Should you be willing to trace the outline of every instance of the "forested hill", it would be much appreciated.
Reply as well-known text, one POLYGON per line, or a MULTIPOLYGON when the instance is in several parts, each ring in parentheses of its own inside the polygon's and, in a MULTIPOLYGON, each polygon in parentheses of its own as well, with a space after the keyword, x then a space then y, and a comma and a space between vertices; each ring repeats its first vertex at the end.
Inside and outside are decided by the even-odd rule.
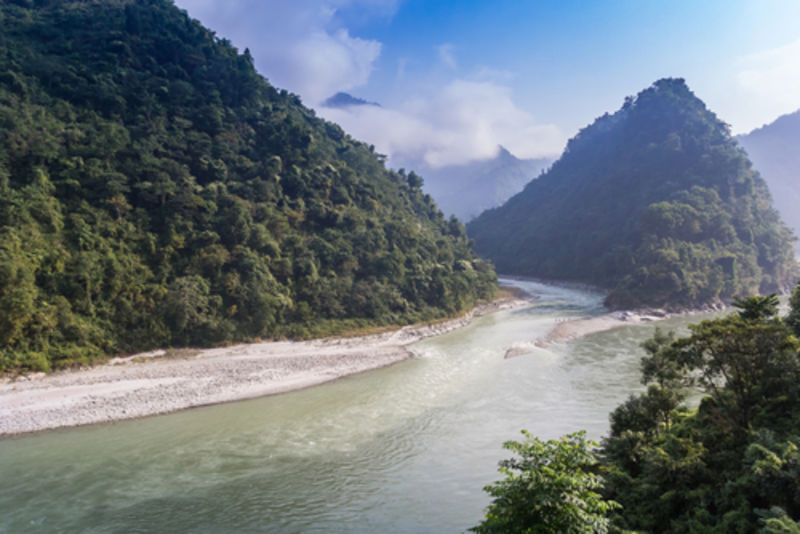
POLYGON ((606 303, 616 308, 646 305, 673 307, 696 306, 737 295, 774 291, 793 283, 794 269, 791 235, 772 207, 767 187, 721 121, 693 94, 682 79, 662 79, 626 102, 618 112, 600 117, 570 141, 563 156, 548 171, 501 207, 486 212, 467 226, 478 252, 495 261, 498 272, 593 283, 611 290, 606 303))
POLYGON ((420 177, 387 171, 380 156, 302 106, 297 96, 274 88, 255 72, 249 52, 241 53, 166 0, 41 0, 0 2, 0 368, 49 368, 87 361, 105 354, 171 345, 205 345, 266 337, 319 335, 364 326, 424 320, 456 312, 493 293, 496 278, 490 265, 473 257, 463 226, 455 220, 446 220, 431 198, 420 191, 420 177))

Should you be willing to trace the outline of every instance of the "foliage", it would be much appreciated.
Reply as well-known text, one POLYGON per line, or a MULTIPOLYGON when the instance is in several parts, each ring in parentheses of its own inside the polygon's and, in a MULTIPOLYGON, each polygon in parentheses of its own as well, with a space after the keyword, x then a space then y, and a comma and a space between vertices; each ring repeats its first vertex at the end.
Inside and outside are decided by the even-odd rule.
POLYGON ((592 283, 610 289, 607 305, 617 308, 642 306, 694 307, 743 294, 769 293, 792 285, 796 273, 791 234, 774 211, 766 185, 731 136, 728 127, 706 108, 681 79, 662 79, 626 102, 618 112, 600 117, 570 141, 564 154, 549 170, 503 206, 484 213, 468 225, 469 235, 475 239, 476 251, 492 259, 501 272, 592 283))
POLYGON ((598 445, 586 439, 584 431, 568 435, 558 440, 541 441, 523 430, 524 442, 509 441, 503 446, 517 456, 501 461, 499 470, 506 478, 486 487, 493 500, 482 523, 470 531, 481 533, 581 533, 606 532, 608 527, 607 512, 618 507, 615 502, 604 500, 596 490, 602 485, 600 477, 594 472, 597 466, 597 460, 591 448, 598 445))
POLYGON ((473 257, 463 225, 446 218, 422 190, 419 176, 386 170, 381 156, 302 106, 298 97, 275 88, 255 72, 249 52, 242 54, 166 0, 42 1, 0 3, 3 30, 0 34, 0 369, 30 368, 43 369, 88 362, 109 353, 138 351, 166 345, 205 345, 269 337, 307 337, 374 325, 401 324, 454 314, 491 295, 496 285, 491 265, 473 257))
MULTIPOLYGON (((690 335, 676 340, 660 332, 644 345, 648 354, 643 360, 643 375, 648 391, 630 399, 611 414, 611 432, 604 441, 602 462, 608 473, 603 494, 621 503, 625 511, 611 516, 616 529, 656 532, 797 532, 800 515, 800 435, 800 345, 790 326, 777 315, 777 300, 774 295, 737 299, 738 313, 692 326, 690 335), (681 405, 686 389, 698 388, 706 394, 694 412, 681 405)), ((797 313, 797 301, 793 301, 792 313, 797 313)))
POLYGON ((764 527, 760 530, 761 534, 800 534, 800 523, 794 521, 786 515, 786 512, 778 507, 774 507, 766 513, 760 514, 763 516, 761 522, 764 527))
POLYGON ((796 336, 800 337, 800 284, 794 288, 789 301, 790 310, 785 320, 785 322, 792 330, 796 336))

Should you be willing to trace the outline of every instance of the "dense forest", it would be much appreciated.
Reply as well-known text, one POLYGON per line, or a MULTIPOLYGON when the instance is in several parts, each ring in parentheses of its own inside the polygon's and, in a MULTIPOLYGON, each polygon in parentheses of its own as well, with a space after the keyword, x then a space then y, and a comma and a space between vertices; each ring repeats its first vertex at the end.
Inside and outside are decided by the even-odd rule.
POLYGON ((0 369, 46 369, 85 362, 113 353, 138 351, 162 346, 208 345, 261 338, 313 336, 372 326, 427 320, 457 312, 494 293, 496 278, 490 264, 473 257, 464 227, 455 219, 446 219, 430 197, 422 192, 420 176, 386 170, 381 156, 302 106, 297 96, 275 88, 255 72, 249 51, 240 52, 166 0, 18 0, 0 3, 0 363, 0 369))
POLYGON ((611 290, 606 303, 614 309, 639 306, 693 307, 744 294, 767 293, 791 287, 796 273, 791 234, 772 207, 766 185, 720 120, 693 94, 682 79, 662 79, 626 102, 618 112, 600 117, 570 140, 562 157, 548 171, 499 208, 487 211, 467 226, 477 252, 493 260, 499 272, 590 283, 611 290))
POLYGON ((505 444, 516 455, 500 463, 506 478, 486 488, 494 498, 484 521, 473 530, 477 532, 595 532, 744 533, 787 534, 800 532, 800 342, 800 286, 792 293, 790 314, 782 319, 778 314, 778 298, 774 295, 735 300, 738 312, 691 326, 690 335, 679 339, 659 331, 643 345, 642 382, 648 389, 630 398, 610 414, 611 431, 599 447, 579 432, 546 443, 526 434, 524 441, 505 444))

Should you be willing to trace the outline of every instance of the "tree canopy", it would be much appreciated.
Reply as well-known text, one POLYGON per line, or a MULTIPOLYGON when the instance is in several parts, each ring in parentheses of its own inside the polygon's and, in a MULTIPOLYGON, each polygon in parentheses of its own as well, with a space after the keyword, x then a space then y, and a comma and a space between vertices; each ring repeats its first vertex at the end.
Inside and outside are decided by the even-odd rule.
MULTIPOLYGON (((632 397, 611 414, 611 432, 604 442, 602 462, 608 474, 603 494, 621 503, 624 511, 612 515, 616 528, 660 532, 795 532, 800 515, 800 458, 798 454, 800 419, 800 331, 778 316, 777 299, 772 295, 737 300, 738 312, 719 319, 705 321, 691 327, 691 335, 678 339, 660 333, 644 345, 648 354, 643 360, 643 381, 650 386, 645 393, 632 397), (687 391, 699 388, 706 395, 694 411, 683 403, 687 391)), ((795 298, 800 298, 800 285, 795 291, 795 298)))
POLYGON ((593 470, 599 465, 592 448, 598 445, 586 439, 585 432, 574 433, 557 440, 541 441, 523 430, 524 442, 508 441, 503 447, 513 452, 515 456, 500 462, 500 471, 506 478, 484 488, 494 499, 483 522, 470 531, 482 534, 503 533, 549 534, 554 533, 574 534, 606 532, 609 525, 608 512, 618 507, 617 503, 606 500, 597 491, 602 485, 601 479, 593 470))
POLYGON ((313 336, 378 325, 400 324, 453 314, 494 293, 495 276, 491 265, 474 257, 462 224, 445 218, 430 197, 422 193, 420 176, 386 170, 383 157, 304 107, 297 96, 275 88, 256 73, 250 53, 242 53, 166 0, 44 0, 0 2, 0 262, 0 369, 57 367, 87 361, 115 352, 130 352, 170 345, 207 345, 260 338, 313 336))

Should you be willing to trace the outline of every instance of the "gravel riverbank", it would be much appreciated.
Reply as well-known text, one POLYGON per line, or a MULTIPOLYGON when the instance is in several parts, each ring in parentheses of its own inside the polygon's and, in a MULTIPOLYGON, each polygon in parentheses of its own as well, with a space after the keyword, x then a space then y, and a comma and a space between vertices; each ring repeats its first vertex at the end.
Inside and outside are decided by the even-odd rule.
POLYGON ((288 341, 245 344, 216 349, 160 351, 113 359, 106 364, 89 369, 6 379, 0 382, 0 437, 58 428, 114 421, 166 413, 189 408, 293 391, 358 373, 391 365, 412 357, 406 346, 422 339, 446 333, 469 324, 473 318, 504 309, 526 305, 526 301, 514 296, 478 306, 462 317, 433 324, 408 326, 391 332, 357 337, 324 339, 298 342, 288 341))

